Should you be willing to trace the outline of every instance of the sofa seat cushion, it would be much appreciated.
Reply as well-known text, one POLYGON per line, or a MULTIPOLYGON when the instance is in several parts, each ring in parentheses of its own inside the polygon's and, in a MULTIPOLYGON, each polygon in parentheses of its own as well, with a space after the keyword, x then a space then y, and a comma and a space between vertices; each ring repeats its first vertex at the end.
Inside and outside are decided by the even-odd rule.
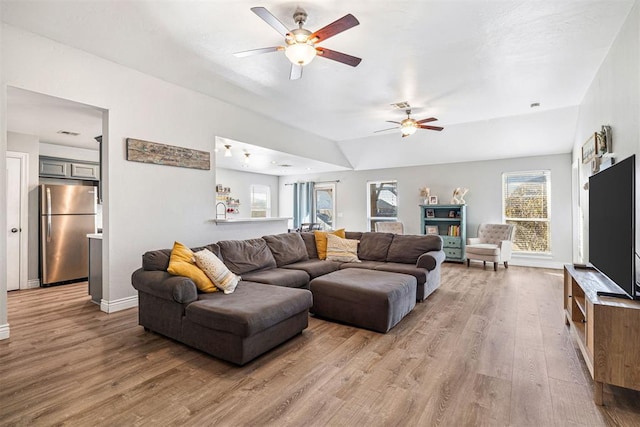
POLYGON ((258 237, 257 239, 235 240, 228 240, 218 242, 223 261, 234 274, 243 276, 247 273, 253 271, 277 267, 276 262, 264 239, 258 237))
POLYGON ((418 285, 422 285, 426 282, 427 276, 427 270, 423 268, 420 268, 410 264, 396 263, 387 262, 376 266, 374 270, 389 272, 405 274, 411 275, 415 277, 418 285))
POLYGON ((184 315, 192 322, 211 329, 227 332, 237 336, 248 337, 279 323, 310 308, 312 304, 312 295, 308 290, 294 289, 241 281, 233 294, 224 294, 220 292, 213 294, 203 294, 199 300, 188 305, 184 315))
POLYGON ((340 269, 355 268, 368 269, 373 270, 377 267, 386 263, 379 261, 362 261, 359 263, 344 263, 340 265, 340 269))
POLYGON ((284 287, 301 288, 308 288, 310 277, 305 271, 299 270, 280 268, 267 269, 267 270, 254 271, 242 275, 243 280, 284 287))
POLYGON ((466 245, 466 252, 469 254, 473 254, 485 256, 497 256, 501 253, 498 245, 494 244, 475 244, 471 245, 466 245))
POLYGON ((440 251, 442 248, 442 237, 435 235, 394 235, 386 257, 386 261, 398 263, 415 264, 419 256, 427 252, 434 251, 440 251))
POLYGON ((312 279, 334 271, 336 271, 340 268, 341 264, 340 262, 329 261, 325 260, 315 259, 311 259, 299 262, 283 266, 284 269, 301 270, 306 272, 309 276, 312 279))
POLYGON ((309 258, 304 240, 299 233, 284 233, 276 235, 268 235, 263 237, 275 260, 278 267, 300 261, 308 260, 309 258))

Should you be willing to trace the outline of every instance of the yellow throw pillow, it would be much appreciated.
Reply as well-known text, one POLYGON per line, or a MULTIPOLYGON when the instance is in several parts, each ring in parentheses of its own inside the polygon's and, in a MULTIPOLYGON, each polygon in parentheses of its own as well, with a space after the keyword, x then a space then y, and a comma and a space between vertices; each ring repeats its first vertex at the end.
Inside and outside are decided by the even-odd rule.
POLYGON ((197 265, 207 276, 214 284, 217 288, 222 289, 225 294, 232 294, 241 278, 230 271, 222 261, 213 253, 207 249, 202 250, 193 254, 197 265))
POLYGON ((318 258, 322 260, 326 259, 327 245, 327 234, 331 234, 345 239, 345 229, 339 229, 331 232, 320 231, 314 230, 314 234, 317 252, 318 252, 318 258))
POLYGON ((178 242, 175 242, 171 252, 169 264, 167 270, 170 274, 184 276, 190 278, 196 285, 198 289, 203 292, 214 292, 218 290, 213 283, 207 276, 195 263, 193 253, 189 248, 178 242))
POLYGON ((327 254, 326 259, 331 261, 350 262, 354 262, 359 263, 360 261, 357 256, 358 240, 347 239, 329 234, 327 236, 327 254))

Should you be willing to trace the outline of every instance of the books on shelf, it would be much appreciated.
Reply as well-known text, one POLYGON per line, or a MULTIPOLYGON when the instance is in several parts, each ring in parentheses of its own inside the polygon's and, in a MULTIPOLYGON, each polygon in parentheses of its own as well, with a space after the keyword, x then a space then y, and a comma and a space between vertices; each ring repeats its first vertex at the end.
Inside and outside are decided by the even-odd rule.
POLYGON ((460 225, 450 225, 448 228, 448 235, 457 237, 460 236, 460 225))

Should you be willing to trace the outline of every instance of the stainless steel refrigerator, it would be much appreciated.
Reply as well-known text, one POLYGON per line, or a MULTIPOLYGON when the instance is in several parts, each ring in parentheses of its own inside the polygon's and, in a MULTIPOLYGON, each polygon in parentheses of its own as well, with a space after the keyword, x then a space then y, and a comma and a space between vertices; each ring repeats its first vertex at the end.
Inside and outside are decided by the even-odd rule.
POLYGON ((87 234, 95 233, 96 203, 96 190, 94 186, 42 184, 40 188, 40 254, 41 280, 42 286, 85 280, 88 276, 88 241, 87 234))

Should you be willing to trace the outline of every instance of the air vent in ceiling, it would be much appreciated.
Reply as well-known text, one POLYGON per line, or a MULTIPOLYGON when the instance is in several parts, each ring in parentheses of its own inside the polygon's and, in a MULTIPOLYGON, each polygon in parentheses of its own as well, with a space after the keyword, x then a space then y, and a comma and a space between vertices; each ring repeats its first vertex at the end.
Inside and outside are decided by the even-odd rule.
POLYGON ((60 130, 56 133, 71 136, 79 136, 80 134, 81 133, 70 131, 60 130))
POLYGON ((401 102, 390 104, 395 108, 403 110, 406 110, 411 108, 408 102, 406 101, 402 102, 401 102))

